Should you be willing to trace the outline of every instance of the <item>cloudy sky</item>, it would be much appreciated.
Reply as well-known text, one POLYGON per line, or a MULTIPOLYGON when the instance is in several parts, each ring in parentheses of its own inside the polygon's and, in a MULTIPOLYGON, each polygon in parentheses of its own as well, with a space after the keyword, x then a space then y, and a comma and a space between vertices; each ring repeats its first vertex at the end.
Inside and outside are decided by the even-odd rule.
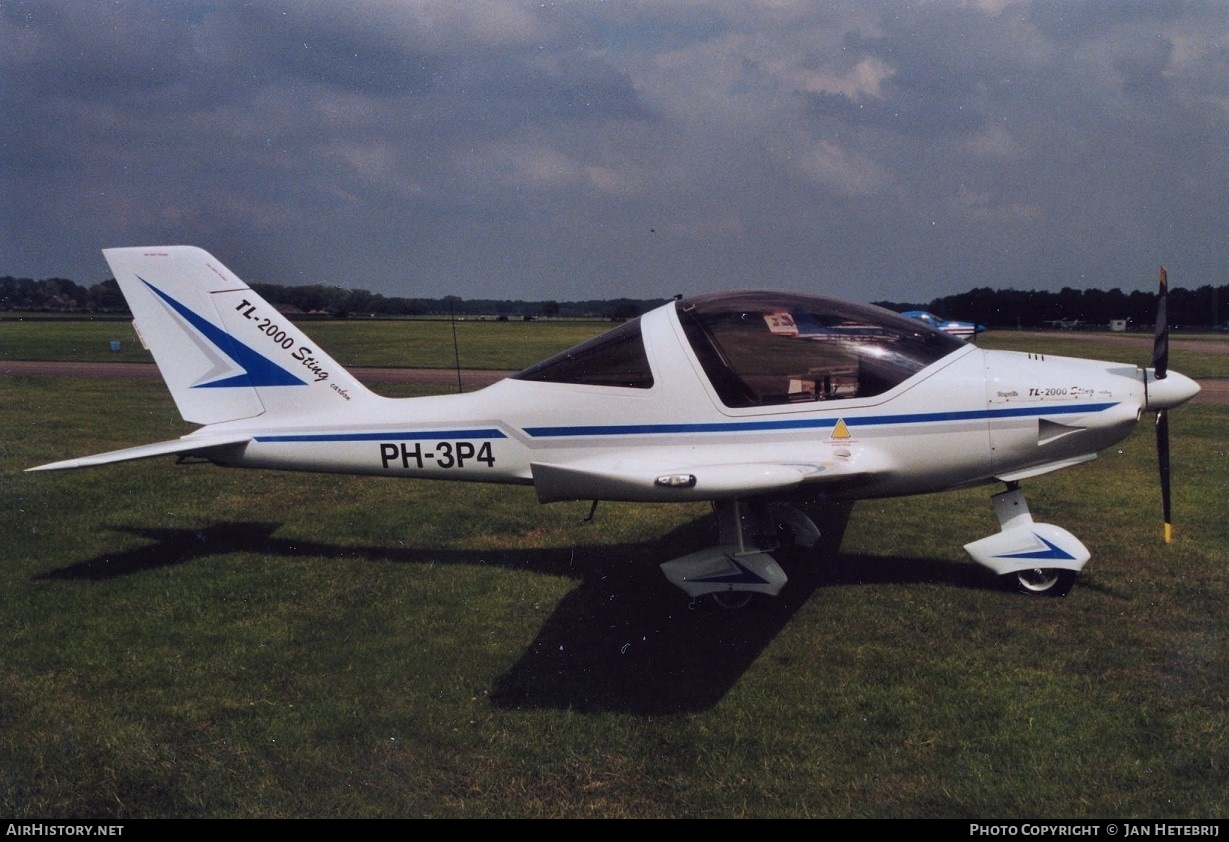
POLYGON ((546 2, 463 0, 0 0, 0 274, 95 283, 109 277, 101 247, 182 243, 201 245, 249 282, 334 284, 405 296, 529 299, 652 298, 744 287, 820 290, 862 300, 921 301, 970 289, 1153 288, 1160 262, 1176 287, 1229 284, 1229 2, 971 0, 657 0, 546 2))

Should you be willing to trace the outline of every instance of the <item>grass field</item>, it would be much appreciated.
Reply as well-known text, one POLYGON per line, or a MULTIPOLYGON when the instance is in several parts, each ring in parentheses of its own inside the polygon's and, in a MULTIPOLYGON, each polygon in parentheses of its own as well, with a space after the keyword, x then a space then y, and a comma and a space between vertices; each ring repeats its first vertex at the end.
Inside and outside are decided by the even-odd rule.
MULTIPOLYGON (((468 369, 520 369, 610 328, 612 323, 598 320, 545 320, 534 322, 513 321, 381 320, 332 320, 304 322, 303 330, 342 365, 452 368, 458 363, 468 369)), ((0 320, 0 361, 25 359, 118 362, 152 362, 152 356, 143 349, 129 321, 101 320, 57 322, 11 317, 0 320), (111 342, 119 342, 119 352, 111 351, 111 342)))
MULTIPOLYGON (((442 319, 407 319, 399 320, 312 320, 301 325, 308 335, 344 366, 453 368, 458 363, 465 369, 518 370, 587 339, 613 326, 602 320, 479 321, 473 320, 453 322, 442 319)), ((142 348, 129 320, 111 318, 76 321, 54 321, 8 314, 0 318, 0 360, 59 360, 113 362, 152 362, 152 356, 142 348), (119 351, 111 351, 111 342, 119 342, 119 351)), ((1115 360, 1141 365, 1149 363, 1151 335, 1141 333, 992 331, 977 337, 979 346, 1115 360)), ((1222 334, 1180 334, 1172 337, 1173 358, 1181 364, 1183 373, 1196 378, 1229 376, 1229 335, 1222 334)))
MULTIPOLYGON (((996 529, 986 489, 858 504, 836 557, 785 559, 792 580, 781 596, 732 613, 686 600, 656 568, 707 535, 706 507, 603 504, 589 524, 587 504, 539 505, 529 489, 217 469, 155 460, 69 473, 22 474, 27 466, 186 433, 162 385, 152 381, 2 377, 0 627, 0 815, 10 818, 373 817, 510 818, 582 817, 1047 818, 1223 818, 1229 811, 1229 407, 1193 404, 1171 413, 1176 541, 1162 544, 1154 448, 1149 424, 1090 464, 1025 482, 1035 516, 1070 528, 1094 554, 1069 598, 1027 599, 996 589, 960 546, 996 529)), ((388 341, 339 323, 306 327, 338 360, 375 366, 441 340, 443 365, 452 364, 451 330, 426 339, 396 332, 388 341)), ((471 367, 518 368, 574 340, 532 332, 544 323, 471 325, 488 346, 471 367)), ((0 323, 0 359, 33 342, 47 355, 100 338, 12 333, 0 323)), ((1225 359, 1188 360, 1174 352, 1172 367, 1199 376, 1226 376, 1225 359)), ((1144 363, 1135 350, 1109 357, 1144 363)), ((602 329, 577 324, 569 338, 602 329)))

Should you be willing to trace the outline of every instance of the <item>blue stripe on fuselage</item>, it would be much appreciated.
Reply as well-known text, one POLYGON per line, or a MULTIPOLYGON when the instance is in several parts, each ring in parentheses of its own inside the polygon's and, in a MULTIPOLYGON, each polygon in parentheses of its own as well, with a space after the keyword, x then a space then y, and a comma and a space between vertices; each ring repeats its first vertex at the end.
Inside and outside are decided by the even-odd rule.
MULTIPOLYGON (((566 437, 601 437, 614 436, 762 432, 833 428, 840 417, 802 419, 692 423, 528 427, 523 430, 531 438, 566 437)), ((848 427, 858 427, 988 420, 1006 418, 1099 412, 1117 405, 1113 403, 1079 404, 1080 405, 884 415, 842 417, 848 427)), ((275 434, 255 436, 255 441, 265 443, 401 441, 459 439, 504 439, 508 436, 498 428, 442 430, 275 434)))
POLYGON ((532 438, 559 437, 583 437, 696 433, 726 433, 817 429, 833 427, 842 418, 848 427, 911 424, 924 424, 941 422, 990 420, 1006 418, 1099 412, 1117 405, 1116 402, 1057 406, 986 409, 946 412, 856 416, 836 416, 818 419, 812 418, 764 421, 738 421, 688 424, 683 423, 663 424, 549 426, 525 428, 525 432, 532 438))
POLYGON ((502 439, 507 437, 501 430, 490 428, 473 430, 389 431, 365 433, 317 433, 266 435, 255 436, 255 441, 263 443, 389 441, 406 441, 460 439, 502 439))

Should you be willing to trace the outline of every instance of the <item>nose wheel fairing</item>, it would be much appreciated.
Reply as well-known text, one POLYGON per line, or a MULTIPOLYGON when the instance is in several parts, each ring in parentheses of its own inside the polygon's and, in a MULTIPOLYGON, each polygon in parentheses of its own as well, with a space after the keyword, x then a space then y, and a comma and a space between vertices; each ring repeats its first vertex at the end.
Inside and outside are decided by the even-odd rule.
POLYGON ((1061 570, 1079 572, 1091 556, 1086 547, 1070 532, 1052 524, 1034 522, 1023 493, 1019 488, 1012 487, 992 497, 1001 532, 968 544, 964 548, 975 561, 1000 575, 1017 574, 1028 571, 1031 578, 1046 579, 1048 575, 1031 571, 1061 570))

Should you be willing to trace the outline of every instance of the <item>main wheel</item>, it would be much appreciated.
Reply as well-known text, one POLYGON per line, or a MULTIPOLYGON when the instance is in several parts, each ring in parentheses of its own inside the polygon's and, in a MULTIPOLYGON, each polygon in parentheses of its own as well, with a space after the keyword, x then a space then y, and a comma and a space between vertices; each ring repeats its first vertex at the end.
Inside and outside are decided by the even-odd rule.
POLYGON ((1034 568, 1019 571, 1007 575, 1007 579, 1018 592, 1029 595, 1059 597, 1068 595, 1076 579, 1076 572, 1068 569, 1052 568, 1034 568))
POLYGON ((715 603, 723 609, 732 610, 744 608, 750 603, 754 595, 754 592, 748 591, 723 591, 721 592, 712 592, 710 595, 715 603))

